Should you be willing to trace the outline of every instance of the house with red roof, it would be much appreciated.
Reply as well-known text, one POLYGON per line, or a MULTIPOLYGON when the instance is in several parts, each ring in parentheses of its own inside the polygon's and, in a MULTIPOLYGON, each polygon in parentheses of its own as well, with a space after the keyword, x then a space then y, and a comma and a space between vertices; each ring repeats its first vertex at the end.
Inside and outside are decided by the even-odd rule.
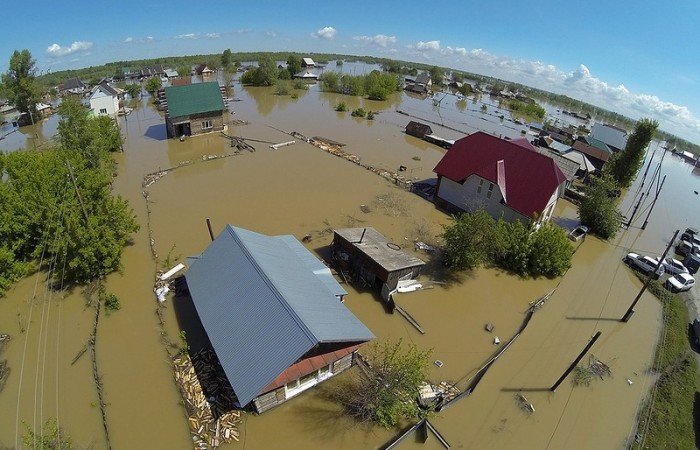
POLYGON ((478 132, 457 141, 434 168, 438 178, 435 201, 439 205, 469 212, 483 209, 496 219, 502 217, 507 221, 521 220, 526 223, 533 219, 540 224, 550 219, 558 199, 564 192, 566 180, 565 175, 552 159, 537 152, 527 139, 504 140, 482 132, 478 132))

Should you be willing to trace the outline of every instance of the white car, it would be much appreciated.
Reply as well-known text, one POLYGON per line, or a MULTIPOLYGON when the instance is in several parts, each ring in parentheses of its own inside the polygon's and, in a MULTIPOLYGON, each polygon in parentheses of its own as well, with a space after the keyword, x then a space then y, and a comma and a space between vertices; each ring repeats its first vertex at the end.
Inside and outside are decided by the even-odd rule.
MULTIPOLYGON (((630 253, 622 260, 625 262, 631 267, 639 270, 646 274, 651 274, 655 269, 658 263, 658 258, 652 258, 648 256, 644 256, 634 253, 630 253)), ((662 263, 659 267, 655 274, 655 278, 660 277, 664 272, 664 267, 662 263)))
POLYGON ((667 279, 664 285, 666 289, 672 292, 681 292, 690 290, 695 284, 695 280, 691 275, 687 274, 679 274, 667 279))
POLYGON ((684 264, 677 260, 671 257, 668 257, 662 262, 665 272, 672 275, 685 274, 689 273, 689 271, 684 264))

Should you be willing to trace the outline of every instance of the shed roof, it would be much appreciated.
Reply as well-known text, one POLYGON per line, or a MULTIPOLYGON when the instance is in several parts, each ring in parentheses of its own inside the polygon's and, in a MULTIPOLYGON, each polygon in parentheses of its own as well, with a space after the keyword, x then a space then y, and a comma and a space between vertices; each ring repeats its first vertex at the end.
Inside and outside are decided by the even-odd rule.
POLYGON ((315 65, 315 64, 312 58, 302 58, 302 62, 306 65, 308 66, 312 66, 315 65))
POLYGON ((589 136, 583 136, 583 140, 589 145, 605 152, 609 154, 613 153, 609 146, 605 143, 602 141, 589 136))
POLYGON ((352 244, 359 250, 389 272, 425 265, 425 262, 414 256, 400 249, 395 249, 390 246, 391 242, 384 236, 372 227, 362 227, 358 228, 334 229, 334 233, 352 244))
POLYGON ((579 168, 579 163, 565 157, 561 154, 553 150, 543 147, 535 146, 534 150, 543 155, 553 159, 557 166, 562 172, 566 179, 570 181, 574 179, 575 175, 579 168))
POLYGON ((427 84, 430 80, 430 75, 426 73, 421 73, 416 77, 415 82, 417 84, 427 84))
POLYGON ((314 73, 307 70, 303 70, 299 72, 295 74, 294 73, 294 78, 314 79, 318 79, 318 75, 314 74, 314 73))
POLYGON ((300 247, 290 247, 291 237, 272 237, 228 225, 198 258, 194 259, 185 277, 198 315, 228 379, 241 405, 248 404, 282 373, 310 350, 321 343, 361 343, 375 338, 372 334, 333 294, 324 281, 309 268, 308 257, 300 258, 300 247))
POLYGON ((165 88, 165 93, 168 106, 168 115, 171 117, 179 117, 208 112, 221 111, 225 109, 223 100, 219 86, 217 82, 207 82, 178 86, 170 86, 165 88))
POLYGON ((469 176, 474 174, 500 186, 498 170, 499 162, 503 161, 504 176, 503 183, 507 192, 502 192, 508 206, 528 217, 541 213, 556 190, 566 179, 565 175, 552 159, 536 152, 526 139, 504 140, 482 132, 478 132, 458 140, 443 157, 434 169, 435 172, 461 184, 469 176))
POLYGON ((575 162, 578 164, 580 169, 589 172, 594 172, 596 169, 592 162, 587 158, 585 154, 575 150, 570 150, 562 155, 563 157, 575 162))
POLYGON ((431 134, 434 133, 429 125, 414 121, 410 121, 407 125, 405 129, 406 133, 414 135, 418 134, 422 135, 431 134))

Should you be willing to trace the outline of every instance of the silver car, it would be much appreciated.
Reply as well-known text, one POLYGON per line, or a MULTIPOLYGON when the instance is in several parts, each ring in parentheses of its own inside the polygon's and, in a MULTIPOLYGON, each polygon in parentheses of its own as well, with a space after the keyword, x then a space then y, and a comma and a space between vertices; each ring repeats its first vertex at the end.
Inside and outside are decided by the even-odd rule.
MULTIPOLYGON (((647 275, 653 273, 658 263, 658 258, 653 258, 648 256, 644 256, 634 253, 628 253, 623 261, 629 265, 632 268, 639 270, 647 275)), ((654 278, 659 278, 664 272, 664 267, 662 263, 659 267, 655 274, 654 278)))
POLYGON ((690 273, 683 263, 671 257, 667 257, 662 263, 665 272, 672 275, 685 274, 690 273))

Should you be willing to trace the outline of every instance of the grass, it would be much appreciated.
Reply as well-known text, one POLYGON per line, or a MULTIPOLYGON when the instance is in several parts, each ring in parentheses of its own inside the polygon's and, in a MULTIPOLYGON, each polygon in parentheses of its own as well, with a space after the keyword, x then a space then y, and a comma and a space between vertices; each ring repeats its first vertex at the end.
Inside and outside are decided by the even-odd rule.
MULTIPOLYGON (((642 438, 644 444, 643 448, 667 448, 690 449, 695 448, 694 417, 694 395, 697 384, 697 363, 691 352, 687 334, 688 326, 688 315, 683 299, 677 294, 670 293, 657 281, 652 281, 647 289, 662 302, 665 327, 663 340, 659 340, 655 354, 655 366, 660 375, 655 387, 656 391, 653 398, 648 398, 640 416, 637 431, 637 435, 646 434, 642 438)), ((642 448, 642 442, 632 442, 632 448, 642 448)), ((645 278, 639 274, 640 279, 645 278)))

